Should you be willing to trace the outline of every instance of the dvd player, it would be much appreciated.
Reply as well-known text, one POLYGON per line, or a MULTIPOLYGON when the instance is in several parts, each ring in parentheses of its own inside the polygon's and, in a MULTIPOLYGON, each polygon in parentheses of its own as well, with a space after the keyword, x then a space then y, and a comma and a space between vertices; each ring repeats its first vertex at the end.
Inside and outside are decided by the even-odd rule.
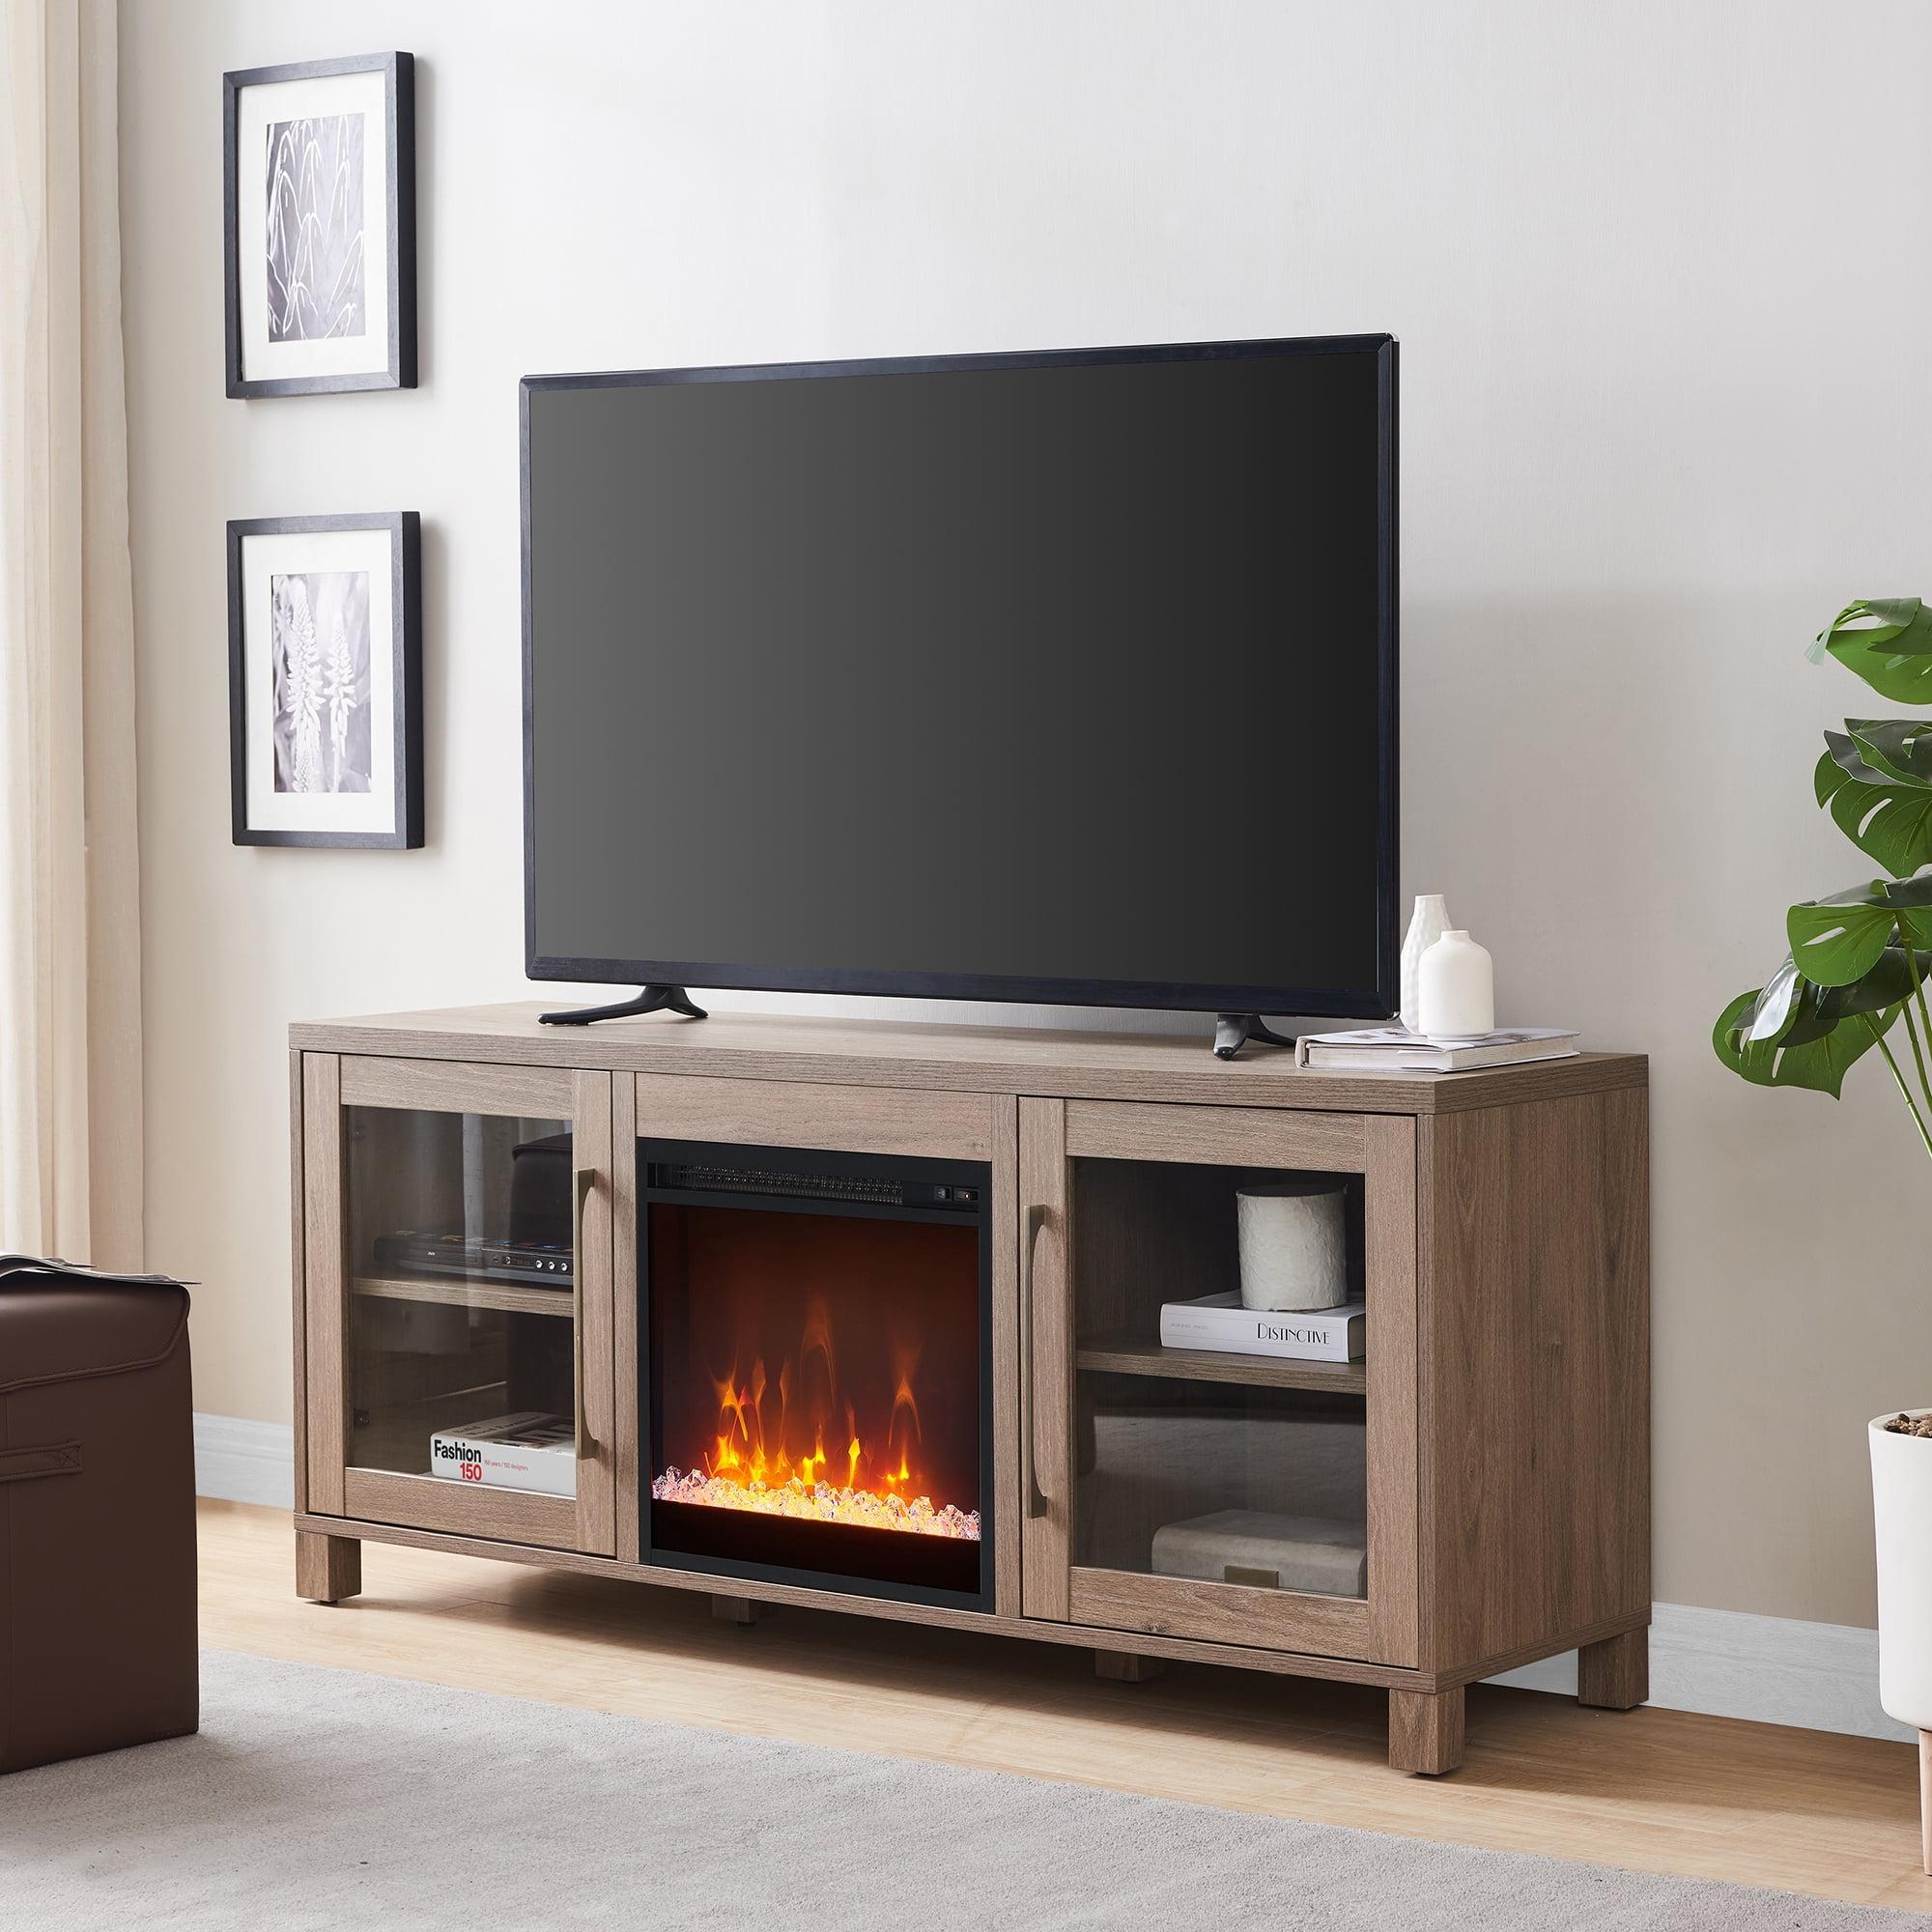
POLYGON ((373 1247, 378 1265, 405 1270, 523 1283, 564 1290, 574 1290, 574 1257, 568 1244, 482 1240, 456 1235, 403 1231, 378 1236, 373 1247))

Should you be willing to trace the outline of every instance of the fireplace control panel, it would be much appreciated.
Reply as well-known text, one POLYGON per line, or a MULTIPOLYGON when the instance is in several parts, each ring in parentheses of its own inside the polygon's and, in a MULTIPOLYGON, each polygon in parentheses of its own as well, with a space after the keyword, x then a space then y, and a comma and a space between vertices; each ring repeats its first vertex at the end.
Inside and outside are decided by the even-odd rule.
POLYGON ((659 1160, 650 1164, 651 1188, 685 1193, 742 1195, 831 1201, 888 1208, 932 1208, 977 1213, 983 1198, 983 1185, 978 1180, 931 1180, 838 1171, 810 1171, 804 1168, 726 1165, 711 1161, 659 1160))

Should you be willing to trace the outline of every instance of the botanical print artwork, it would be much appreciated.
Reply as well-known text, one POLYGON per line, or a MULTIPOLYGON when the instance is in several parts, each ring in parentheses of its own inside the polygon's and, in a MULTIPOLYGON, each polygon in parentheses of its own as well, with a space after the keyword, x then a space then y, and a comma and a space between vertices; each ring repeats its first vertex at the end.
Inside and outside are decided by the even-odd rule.
POLYGON ((366 329, 363 261, 364 115, 355 113, 271 123, 268 126, 267 219, 268 339, 271 343, 363 336, 366 329))
POLYGON ((274 789, 284 793, 367 793, 370 789, 373 754, 370 680, 370 583, 367 572, 308 572, 271 575, 274 789))

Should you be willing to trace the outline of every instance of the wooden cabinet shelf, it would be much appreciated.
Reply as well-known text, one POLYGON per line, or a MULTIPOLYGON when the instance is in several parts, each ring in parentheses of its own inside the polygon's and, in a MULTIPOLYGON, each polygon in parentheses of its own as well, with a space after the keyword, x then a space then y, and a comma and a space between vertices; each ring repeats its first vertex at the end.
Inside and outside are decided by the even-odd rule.
POLYGON ((1075 1367, 1084 1371, 1265 1387, 1364 1394, 1369 1385, 1364 1362, 1337 1363, 1211 1350, 1171 1349, 1154 1342, 1120 1336, 1103 1336, 1077 1346, 1075 1367))
POLYGON ((386 1540, 679 1587, 1091 1647, 1113 1673, 1159 1657, 1372 1684, 1389 1692, 1391 1763, 1437 1774, 1462 1756, 1463 1685, 1574 1649, 1585 1702, 1641 1702, 1650 1581, 1647 1066, 1637 1056, 1598 1054, 1448 1076, 1321 1074, 1275 1054, 1218 1062, 1206 1039, 734 1015, 554 1030, 528 1005, 303 1025, 293 1029, 298 1574, 303 1593, 333 1601, 359 1589, 358 1543, 386 1540), (680 1145, 809 1153, 811 1172, 971 1162, 988 1189, 977 1220, 978 1400, 926 1405, 934 1440, 976 1424, 980 1594, 903 1582, 896 1549, 855 1551, 791 1516, 709 1556, 656 1537, 657 1427, 669 1409, 653 1281, 676 1251, 651 1231, 652 1150, 680 1145), (1238 1195, 1286 1177, 1340 1182, 1350 1290, 1364 1300, 1363 1359, 1342 1364, 1161 1346, 1162 1304, 1239 1288, 1238 1195), (436 1430, 524 1411, 576 1418, 576 1495, 558 1497, 426 1475, 436 1430), (559 1246, 566 1212, 578 1277, 571 1288, 406 1272, 373 1260, 386 1232, 457 1223, 510 1235, 531 1214, 559 1246), (1360 1548, 1361 1583, 1327 1594, 1280 1586, 1312 1549, 1360 1548))
POLYGON ((526 1287, 517 1283, 451 1276, 355 1276, 350 1285, 355 1295, 548 1316, 570 1321, 574 1312, 573 1294, 568 1287, 526 1287))

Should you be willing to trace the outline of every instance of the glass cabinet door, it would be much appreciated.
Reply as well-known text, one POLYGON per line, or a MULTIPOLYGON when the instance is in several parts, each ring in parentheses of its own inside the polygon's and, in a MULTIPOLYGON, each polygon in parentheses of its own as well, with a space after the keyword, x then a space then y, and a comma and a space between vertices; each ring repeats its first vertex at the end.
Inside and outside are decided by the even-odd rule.
POLYGON ((332 1223, 307 1244, 306 1322, 311 1362, 308 1469, 311 1511, 610 1554, 613 1552, 610 1077, 596 1073, 306 1055, 304 1165, 327 1169, 334 1185, 309 1189, 310 1199, 333 1203, 332 1223))
POLYGON ((1022 1325, 1029 1351, 1027 1612, 1084 1624, 1402 1663, 1415 1662, 1414 1128, 1407 1119, 1027 1099, 1021 1103, 1022 1325), (1267 1261, 1284 1251, 1264 1242, 1275 1196, 1310 1196, 1320 1208, 1285 1221, 1314 1250, 1291 1245, 1283 1267, 1314 1269, 1360 1318, 1331 1317, 1344 1357, 1326 1360, 1250 1350, 1263 1329, 1295 1326, 1295 1316, 1243 1305, 1242 1197, 1259 1202, 1250 1254, 1267 1261), (1179 1311, 1164 1340, 1163 1310, 1179 1311))

